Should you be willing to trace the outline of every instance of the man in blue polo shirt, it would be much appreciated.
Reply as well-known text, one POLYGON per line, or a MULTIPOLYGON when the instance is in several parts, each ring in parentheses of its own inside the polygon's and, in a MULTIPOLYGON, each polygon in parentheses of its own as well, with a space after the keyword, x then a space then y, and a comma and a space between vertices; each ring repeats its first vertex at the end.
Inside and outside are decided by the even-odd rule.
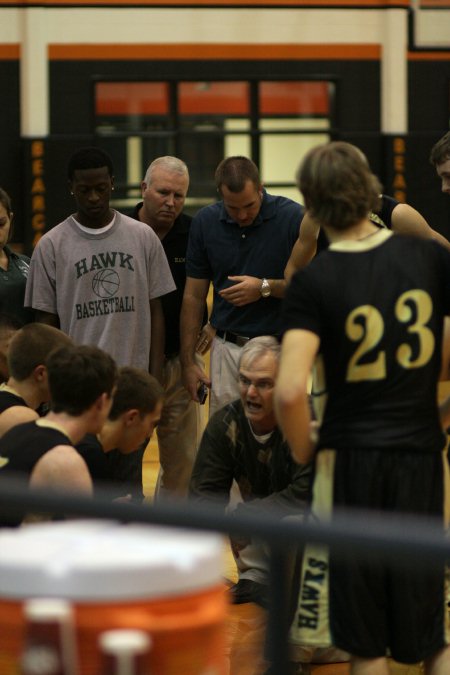
POLYGON ((181 341, 180 357, 183 368, 184 383, 194 400, 198 400, 198 388, 202 382, 211 387, 210 414, 239 396, 237 385, 238 360, 242 346, 251 338, 263 335, 277 335, 280 329, 280 306, 285 290, 284 269, 298 235, 304 209, 297 203, 284 197, 270 195, 264 190, 256 165, 247 157, 233 156, 223 160, 216 169, 215 178, 216 186, 222 200, 199 211, 192 221, 186 260, 187 276, 180 321, 181 341), (211 324, 217 330, 211 347, 210 380, 195 361, 195 351, 202 324, 204 302, 207 297, 210 281, 214 289, 211 324))

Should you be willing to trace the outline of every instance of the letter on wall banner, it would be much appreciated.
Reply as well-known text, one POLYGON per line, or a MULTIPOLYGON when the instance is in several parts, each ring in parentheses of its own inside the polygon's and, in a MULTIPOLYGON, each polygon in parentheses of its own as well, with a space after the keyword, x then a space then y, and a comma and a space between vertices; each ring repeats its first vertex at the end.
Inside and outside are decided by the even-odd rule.
POLYGON ((406 159, 407 145, 406 137, 402 135, 390 135, 385 137, 384 169, 383 192, 388 195, 403 203, 407 202, 408 185, 406 167, 407 163, 406 159))
POLYGON ((80 146, 92 145, 91 137, 69 138, 55 138, 50 136, 45 138, 32 138, 22 139, 24 166, 23 172, 25 189, 24 194, 23 228, 24 252, 29 255, 43 234, 75 211, 74 200, 70 193, 67 175, 67 164, 73 152, 78 150, 80 146))
POLYGON ((47 219, 47 195, 46 158, 46 143, 43 138, 23 139, 25 171, 24 169, 26 191, 24 195, 24 249, 26 253, 30 253, 46 229, 47 219))

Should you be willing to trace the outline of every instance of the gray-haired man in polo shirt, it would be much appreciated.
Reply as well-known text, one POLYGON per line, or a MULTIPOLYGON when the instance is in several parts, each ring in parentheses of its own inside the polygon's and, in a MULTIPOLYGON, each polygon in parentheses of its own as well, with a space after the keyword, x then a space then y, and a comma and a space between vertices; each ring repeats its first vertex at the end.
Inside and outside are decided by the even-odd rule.
MULTIPOLYGON (((157 432, 159 450, 160 468, 155 494, 156 498, 167 497, 175 494, 180 497, 186 495, 195 455, 204 425, 202 408, 191 399, 182 382, 179 358, 180 340, 179 320, 186 277, 185 261, 191 217, 183 211, 189 185, 189 174, 187 165, 180 159, 172 156, 157 157, 149 166, 141 184, 142 200, 134 207, 133 217, 150 226, 161 240, 177 289, 162 297, 161 302, 165 323, 164 362, 162 380, 164 391, 164 404, 157 432)), ((202 324, 207 322, 207 310, 205 302, 202 324)))
POLYGON ((263 188, 257 167, 249 158, 237 156, 224 159, 216 169, 215 178, 217 189, 223 200, 199 210, 192 222, 186 261, 187 277, 181 314, 181 358, 185 385, 194 400, 198 400, 197 389, 202 382, 211 387, 210 414, 222 406, 238 397, 237 380, 238 361, 241 347, 251 338, 262 335, 276 335, 279 331, 279 318, 281 302, 285 290, 284 269, 298 235, 303 209, 299 204, 287 198, 269 195, 263 188), (202 323, 204 301, 211 281, 214 289, 211 323, 216 330, 211 352, 211 381, 195 361, 195 350, 202 323))

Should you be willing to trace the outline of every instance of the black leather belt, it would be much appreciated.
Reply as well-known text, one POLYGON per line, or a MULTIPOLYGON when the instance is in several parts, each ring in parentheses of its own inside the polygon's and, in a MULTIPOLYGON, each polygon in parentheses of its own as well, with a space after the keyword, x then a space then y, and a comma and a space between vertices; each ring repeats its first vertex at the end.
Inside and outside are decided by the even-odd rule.
POLYGON ((244 346, 251 338, 246 336, 239 335, 229 331, 217 330, 216 333, 216 337, 220 338, 231 343, 235 344, 240 347, 244 346))

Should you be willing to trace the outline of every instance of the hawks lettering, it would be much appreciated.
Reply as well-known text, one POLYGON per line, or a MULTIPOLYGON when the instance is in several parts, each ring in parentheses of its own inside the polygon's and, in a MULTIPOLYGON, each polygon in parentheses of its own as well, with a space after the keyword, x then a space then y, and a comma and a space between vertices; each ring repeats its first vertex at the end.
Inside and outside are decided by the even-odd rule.
POLYGON ((317 629, 319 621, 320 601, 320 594, 326 577, 325 575, 327 567, 326 563, 322 560, 318 560, 314 558, 308 558, 307 563, 307 568, 303 578, 302 589, 299 607, 298 620, 298 626, 302 628, 317 629))

